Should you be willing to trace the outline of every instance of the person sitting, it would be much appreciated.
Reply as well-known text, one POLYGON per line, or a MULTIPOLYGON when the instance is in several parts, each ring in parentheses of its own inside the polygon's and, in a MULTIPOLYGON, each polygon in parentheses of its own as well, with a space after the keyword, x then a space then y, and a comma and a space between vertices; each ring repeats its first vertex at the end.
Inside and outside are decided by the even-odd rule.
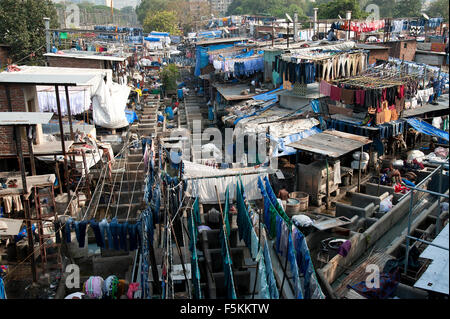
POLYGON ((396 169, 393 167, 393 163, 390 163, 389 167, 386 170, 387 175, 391 181, 392 184, 400 183, 402 182, 401 175, 398 169, 396 169))
POLYGON ((327 38, 328 41, 336 41, 338 40, 337 37, 334 32, 334 28, 331 28, 328 33, 327 38))

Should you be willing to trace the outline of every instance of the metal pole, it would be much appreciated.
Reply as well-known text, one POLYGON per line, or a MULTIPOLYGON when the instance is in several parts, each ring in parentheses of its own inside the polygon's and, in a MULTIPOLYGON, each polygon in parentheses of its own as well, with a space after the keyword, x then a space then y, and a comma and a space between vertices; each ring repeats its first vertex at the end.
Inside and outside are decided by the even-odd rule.
MULTIPOLYGON (((30 220, 31 218, 29 203, 29 199, 25 199, 25 195, 28 191, 28 190, 25 172, 25 166, 22 148, 21 138, 21 132, 19 126, 15 125, 14 128, 14 137, 16 144, 16 149, 19 159, 23 189, 22 193, 22 197, 25 203, 24 207, 25 215, 27 219, 26 223, 28 242, 28 250, 31 259, 31 263, 32 279, 34 283, 37 282, 37 278, 35 261, 34 252, 34 246, 32 228, 30 220)), ((10 111, 13 112, 11 99, 9 86, 5 84, 5 90, 8 106, 10 111)))
MULTIPOLYGON (((440 168, 439 185, 439 187, 438 192, 441 193, 442 191, 442 179, 443 169, 443 165, 441 165, 440 168)), ((436 222, 435 231, 436 235, 439 234, 440 230, 440 219, 438 215, 438 219, 437 217, 436 222)), ((438 210, 440 213, 441 201, 441 196, 438 196, 438 210)), ((441 214, 437 214, 439 215, 441 214)))
POLYGON ((444 250, 447 250, 448 252, 449 248, 448 247, 444 247, 428 241, 420 239, 421 238, 417 238, 412 236, 407 236, 407 238, 415 240, 432 246, 440 248, 444 250))
POLYGON ((329 171, 328 158, 326 157, 326 189, 326 208, 328 211, 329 207, 329 171))
POLYGON ((171 231, 173 235, 177 249, 179 255, 184 275, 186 282, 187 289, 189 294, 190 299, 191 298, 191 294, 189 282, 188 280, 184 262, 184 258, 183 258, 181 250, 177 240, 175 232, 173 226, 172 222, 171 224, 171 231))
POLYGON ((410 206, 408 216, 408 226, 406 240, 406 249, 405 254, 404 269, 404 273, 406 276, 408 267, 409 251, 410 239, 409 239, 411 228, 411 217, 413 206, 413 198, 414 190, 411 190, 410 195, 410 206))
POLYGON ((363 146, 361 146, 360 156, 359 160, 358 169, 358 192, 360 192, 360 188, 361 174, 361 162, 363 154, 363 146))

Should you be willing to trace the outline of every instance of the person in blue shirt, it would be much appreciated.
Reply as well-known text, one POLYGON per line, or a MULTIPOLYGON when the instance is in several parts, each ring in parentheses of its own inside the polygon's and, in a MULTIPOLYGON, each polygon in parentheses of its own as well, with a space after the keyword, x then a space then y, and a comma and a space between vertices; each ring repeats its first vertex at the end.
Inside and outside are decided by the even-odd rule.
POLYGON ((331 28, 328 33, 327 38, 328 41, 336 41, 338 40, 337 37, 334 32, 334 28, 331 28))

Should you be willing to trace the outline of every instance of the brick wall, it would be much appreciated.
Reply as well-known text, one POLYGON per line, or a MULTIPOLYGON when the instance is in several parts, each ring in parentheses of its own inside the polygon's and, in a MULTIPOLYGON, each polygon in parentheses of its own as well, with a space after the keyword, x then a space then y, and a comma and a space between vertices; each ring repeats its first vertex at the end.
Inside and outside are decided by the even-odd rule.
POLYGON ((376 49, 370 50, 369 59, 369 64, 372 64, 376 62, 376 60, 383 60, 387 61, 389 57, 389 49, 387 48, 385 49, 376 49))
POLYGON ((54 67, 58 67, 79 68, 103 69, 104 69, 104 61, 100 60, 81 59, 61 57, 47 57, 47 60, 49 64, 49 66, 54 67))
MULTIPOLYGON (((12 126, 0 126, 0 155, 16 155, 16 150, 15 143, 12 126)), ((17 112, 26 112, 25 99, 23 89, 19 86, 10 86, 10 92, 12 107, 12 111, 17 112)), ((0 85, 0 112, 10 112, 7 101, 6 96, 5 86, 0 85)), ((24 153, 28 154, 27 140, 23 138, 22 141, 22 149, 24 153)), ((26 136, 23 131, 21 136, 26 136)))
POLYGON ((403 59, 406 61, 414 61, 417 46, 417 42, 414 40, 409 40, 407 41, 386 42, 382 45, 390 48, 389 52, 389 56, 401 59, 403 59))
POLYGON ((0 68, 4 68, 7 64, 7 59, 9 55, 9 49, 8 47, 0 46, 0 68))

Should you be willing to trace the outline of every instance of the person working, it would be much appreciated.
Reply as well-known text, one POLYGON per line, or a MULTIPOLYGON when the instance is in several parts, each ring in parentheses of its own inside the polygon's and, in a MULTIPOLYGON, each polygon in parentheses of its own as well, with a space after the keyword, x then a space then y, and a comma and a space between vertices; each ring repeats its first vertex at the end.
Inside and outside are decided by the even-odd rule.
POLYGON ((328 33, 327 38, 328 41, 336 41, 338 40, 334 32, 334 28, 331 28, 328 33))

